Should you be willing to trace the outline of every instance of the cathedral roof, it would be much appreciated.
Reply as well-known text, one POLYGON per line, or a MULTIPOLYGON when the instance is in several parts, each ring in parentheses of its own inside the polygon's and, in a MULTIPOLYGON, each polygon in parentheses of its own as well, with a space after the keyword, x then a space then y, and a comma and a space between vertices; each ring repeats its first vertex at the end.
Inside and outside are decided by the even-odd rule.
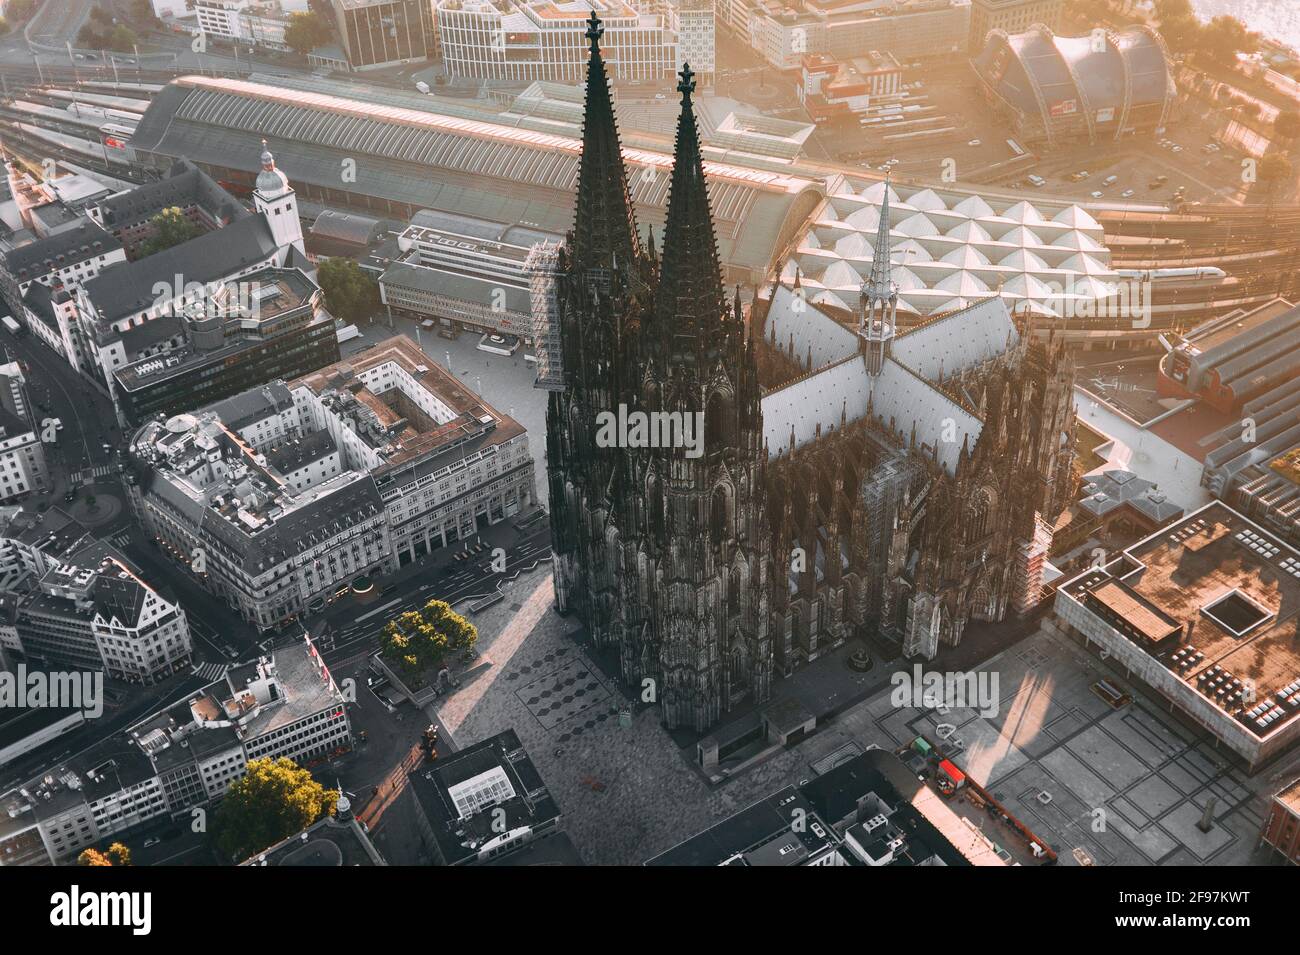
POLYGON ((770 457, 789 452, 792 434, 797 449, 834 429, 867 416, 869 402, 875 418, 909 439, 914 426, 918 444, 937 449, 938 460, 949 473, 954 473, 963 442, 973 448, 982 430, 982 421, 934 385, 935 379, 972 368, 1003 353, 1020 339, 1003 298, 990 298, 902 333, 892 341, 890 358, 884 362, 880 375, 872 378, 858 349, 857 335, 808 301, 799 312, 794 307, 799 298, 786 286, 776 286, 763 335, 776 334, 776 345, 787 352, 793 336, 796 359, 803 363, 811 352, 815 371, 763 396, 764 437, 770 457))

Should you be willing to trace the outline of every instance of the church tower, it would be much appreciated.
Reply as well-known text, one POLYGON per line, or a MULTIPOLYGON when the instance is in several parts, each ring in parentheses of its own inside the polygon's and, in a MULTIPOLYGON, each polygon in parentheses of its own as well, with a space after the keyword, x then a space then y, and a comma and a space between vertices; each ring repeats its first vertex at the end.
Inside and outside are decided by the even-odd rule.
POLYGON ((563 387, 548 394, 547 459, 554 557, 553 568, 556 606, 563 614, 573 610, 584 621, 597 647, 619 641, 618 530, 612 511, 616 477, 621 474, 621 448, 598 445, 596 419, 603 412, 615 413, 628 399, 624 370, 629 364, 630 332, 649 301, 653 268, 640 243, 614 116, 606 68, 599 46, 602 29, 594 11, 588 23, 589 54, 582 150, 579 166, 574 224, 558 254, 555 278, 555 303, 563 387))
POLYGON ((890 179, 888 175, 883 184, 883 193, 869 279, 861 285, 858 314, 858 331, 866 357, 868 372, 873 376, 879 374, 889 353, 896 326, 897 289, 892 280, 891 244, 889 212, 890 179))
POLYGON ((291 245, 300 253, 305 253, 303 236, 296 199, 296 194, 284 173, 277 168, 265 138, 262 142, 261 170, 256 177, 253 194, 255 209, 265 215, 277 245, 281 250, 291 245))
POLYGON ((638 405, 648 413, 698 423, 697 448, 662 447, 630 452, 631 487, 646 501, 636 533, 644 559, 638 572, 647 598, 644 647, 628 643, 624 664, 625 675, 656 676, 664 724, 703 731, 745 698, 762 703, 770 693, 772 648, 768 633, 764 462, 759 388, 753 342, 747 335, 738 295, 729 308, 723 289, 693 101, 696 80, 688 64, 683 67, 677 89, 681 96, 663 247, 653 310, 640 325, 638 405))

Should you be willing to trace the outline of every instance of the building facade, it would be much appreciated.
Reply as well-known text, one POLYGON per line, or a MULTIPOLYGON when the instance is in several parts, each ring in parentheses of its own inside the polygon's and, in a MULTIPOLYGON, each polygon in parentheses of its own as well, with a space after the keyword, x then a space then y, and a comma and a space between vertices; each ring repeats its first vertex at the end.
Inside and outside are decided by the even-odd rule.
MULTIPOLYGON (((436 0, 436 14, 442 61, 448 75, 525 84, 537 80, 577 82, 583 76, 586 62, 585 18, 593 9, 599 13, 606 30, 607 64, 614 79, 625 80, 658 80, 670 76, 680 61, 678 50, 678 11, 668 2, 654 8, 627 0, 593 0, 592 4, 555 3, 548 0, 436 0)), ((703 12, 696 10, 692 26, 692 48, 702 51, 708 42, 707 58, 712 61, 711 34, 705 30, 703 12)))
POLYGON ((433 40, 432 0, 332 0, 337 30, 350 67, 354 70, 374 69, 421 61, 430 56, 433 40))
POLYGON ((1060 30, 1066 0, 971 0, 969 49, 974 53, 982 48, 989 31, 996 29, 1012 34, 1024 32, 1036 24, 1042 24, 1052 31, 1060 30))
POLYGON ((45 491, 50 483, 45 454, 45 444, 56 439, 57 433, 53 421, 44 426, 36 417, 28 399, 25 379, 20 362, 9 362, 0 366, 0 504, 10 503, 31 493, 45 491))

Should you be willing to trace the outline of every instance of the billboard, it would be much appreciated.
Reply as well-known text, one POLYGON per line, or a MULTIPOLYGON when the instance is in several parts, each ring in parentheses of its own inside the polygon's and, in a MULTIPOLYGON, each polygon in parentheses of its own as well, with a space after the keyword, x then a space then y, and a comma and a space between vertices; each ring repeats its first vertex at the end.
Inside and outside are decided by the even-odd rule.
POLYGON ((1078 105, 1076 99, 1071 98, 1054 103, 1049 108, 1050 116, 1057 117, 1073 115, 1078 112, 1078 105))

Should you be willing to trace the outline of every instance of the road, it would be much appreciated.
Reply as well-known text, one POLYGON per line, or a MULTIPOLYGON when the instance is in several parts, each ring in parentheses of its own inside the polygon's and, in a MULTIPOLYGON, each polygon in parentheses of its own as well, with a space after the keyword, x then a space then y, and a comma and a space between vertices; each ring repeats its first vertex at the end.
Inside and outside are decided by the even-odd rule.
POLYGON ((39 428, 50 419, 58 418, 63 425, 46 445, 48 462, 53 480, 52 495, 68 488, 68 477, 82 471, 113 464, 113 450, 105 450, 104 443, 116 446, 123 440, 113 417, 111 405, 106 397, 93 391, 83 377, 29 333, 18 337, 2 332, 0 339, 10 356, 20 361, 24 367, 34 417, 39 428))

